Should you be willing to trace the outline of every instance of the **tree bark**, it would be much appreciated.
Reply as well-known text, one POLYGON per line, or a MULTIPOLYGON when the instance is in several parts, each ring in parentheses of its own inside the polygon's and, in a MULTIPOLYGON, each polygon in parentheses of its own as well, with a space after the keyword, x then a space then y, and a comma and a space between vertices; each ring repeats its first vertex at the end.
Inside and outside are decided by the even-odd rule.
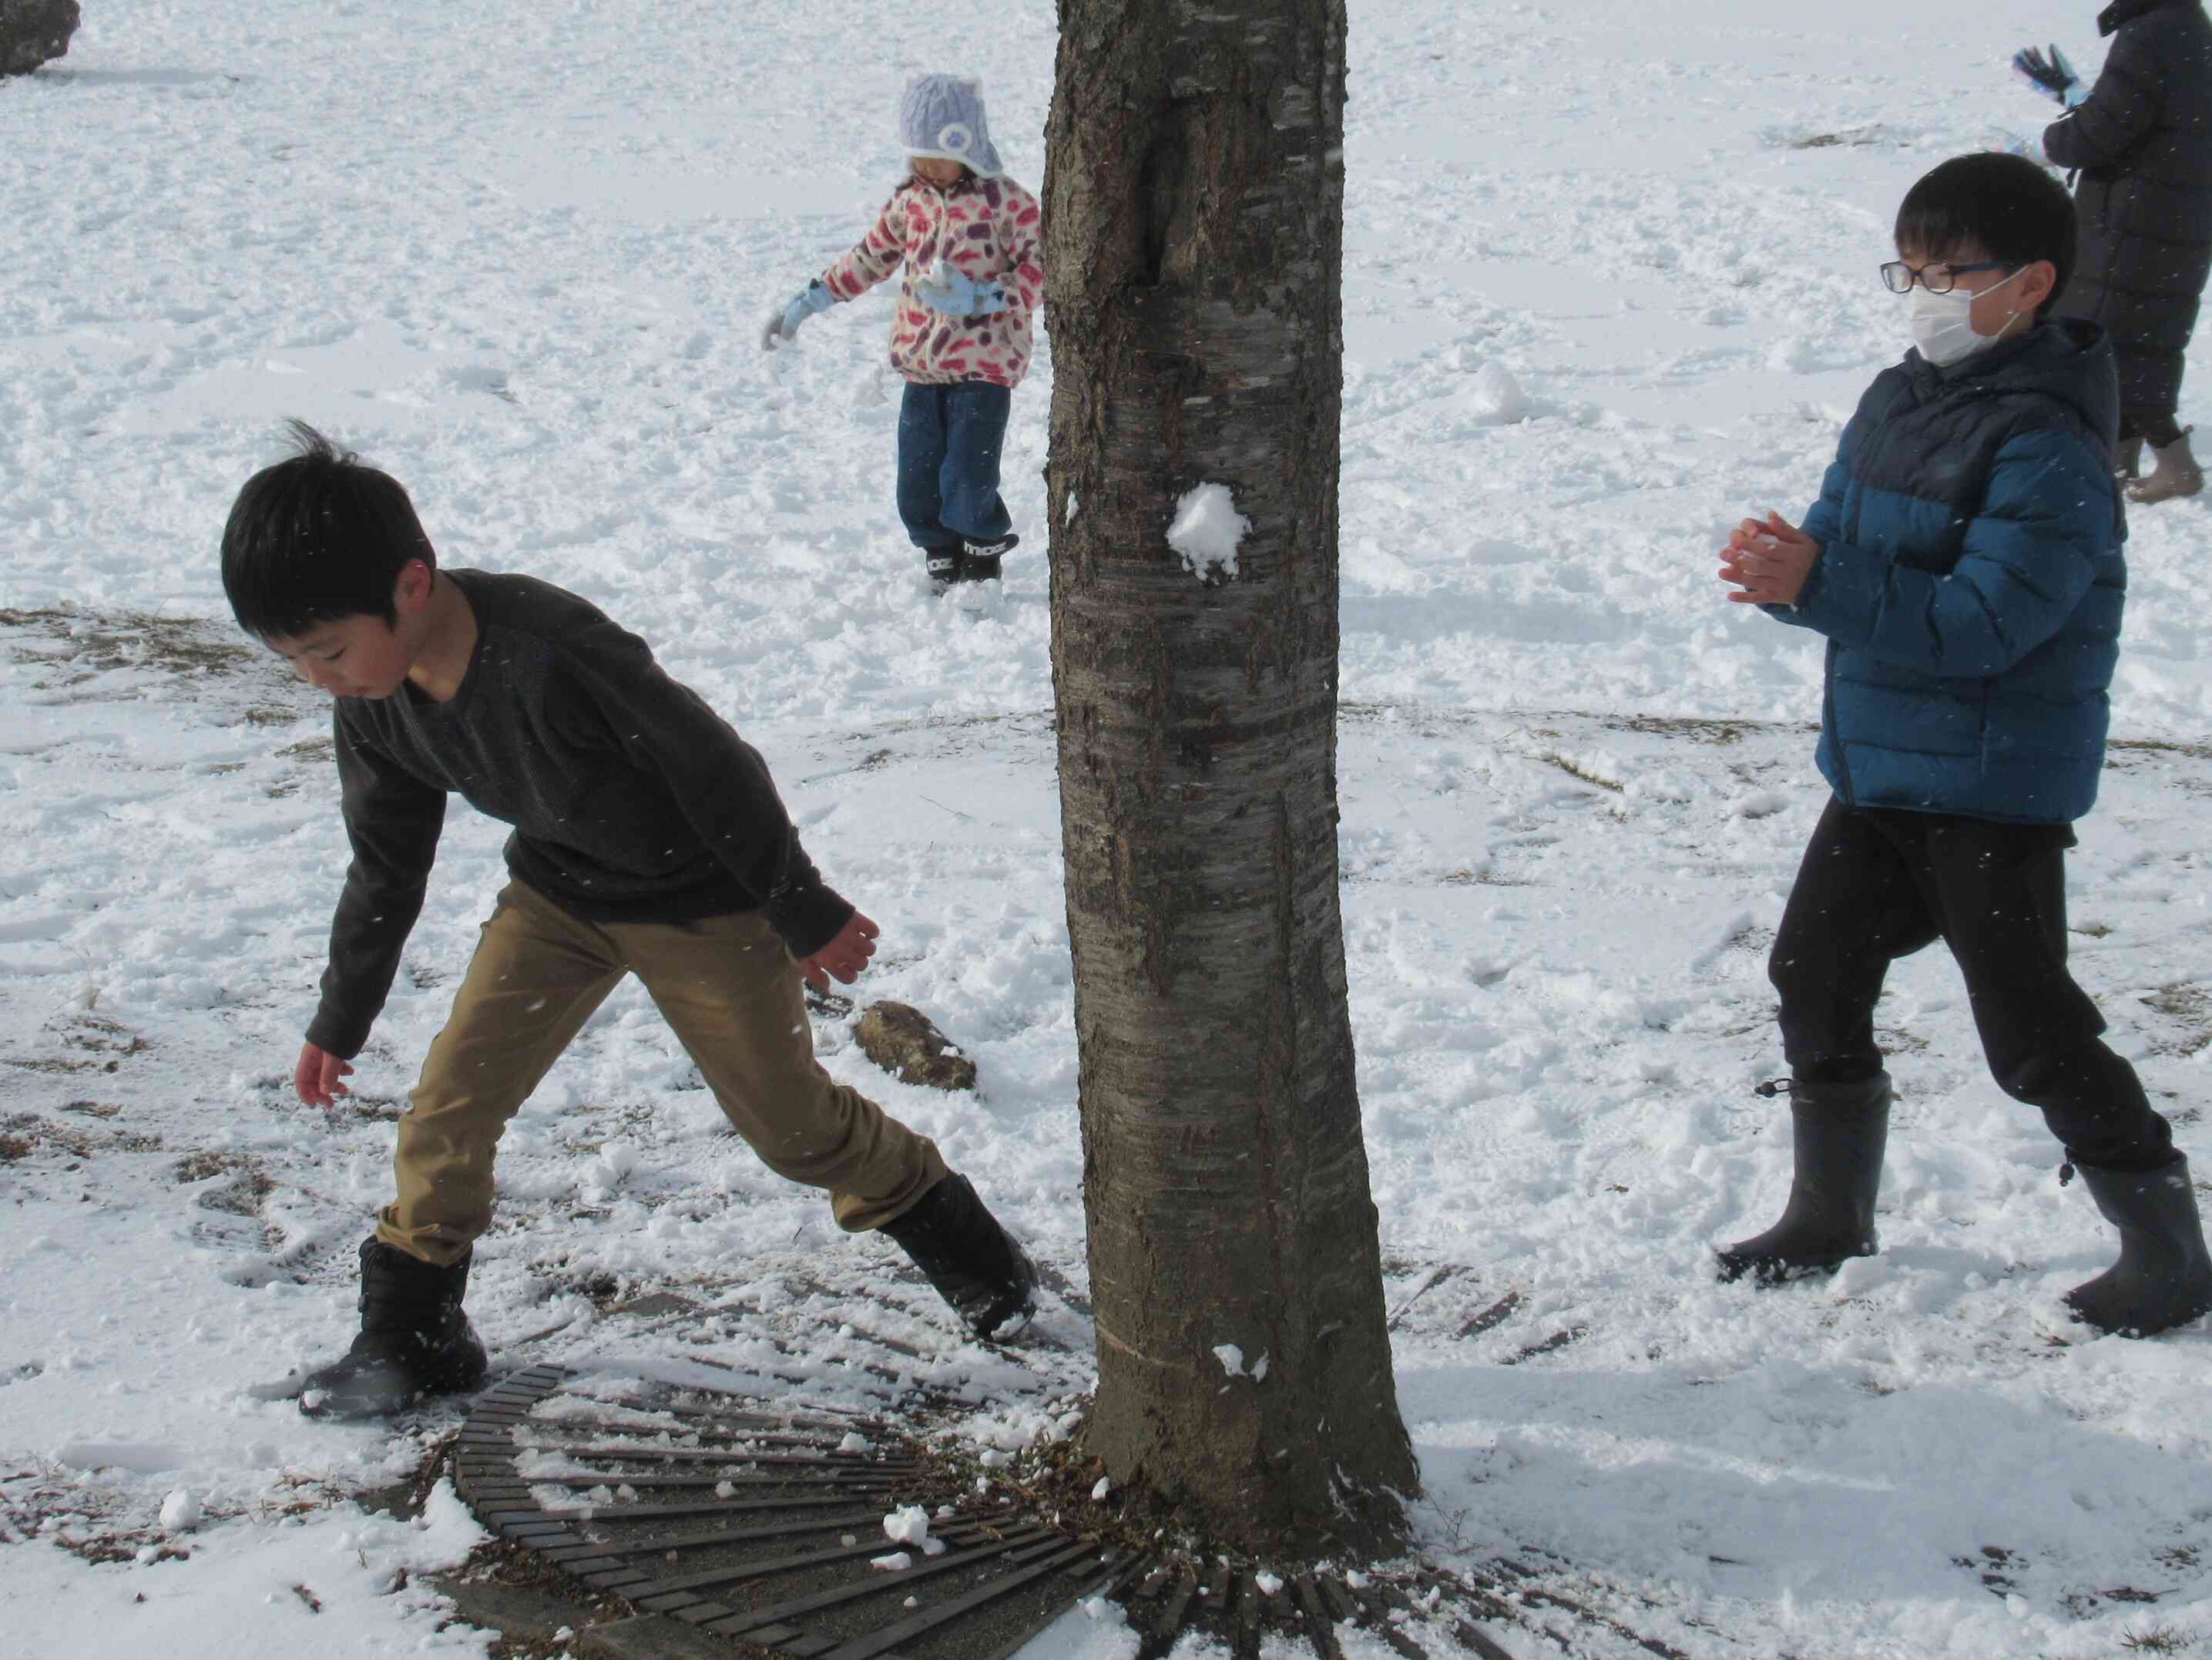
POLYGON ((1064 0, 1045 180, 1048 293, 1055 374, 1048 474, 1054 678, 1068 917, 1074 963, 1090 1261, 1099 1341, 1099 1395, 1085 1435, 1118 1487, 1146 1486, 1224 1541, 1314 1555, 1395 1545, 1419 1474, 1397 1408, 1349 1024, 1340 913, 1335 763, 1345 10, 1343 0, 1064 0), (1202 483, 1226 485, 1249 525, 1231 571, 1195 572, 1166 539, 1180 496, 1202 483))

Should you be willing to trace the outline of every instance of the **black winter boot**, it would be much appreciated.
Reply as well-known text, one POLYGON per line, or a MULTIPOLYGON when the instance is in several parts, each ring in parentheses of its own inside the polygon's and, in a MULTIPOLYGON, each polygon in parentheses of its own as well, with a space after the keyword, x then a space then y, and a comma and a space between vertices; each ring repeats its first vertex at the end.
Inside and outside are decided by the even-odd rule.
POLYGON ((450 1268, 437 1268, 373 1237, 360 1247, 362 1329, 345 1357, 307 1376, 300 1396, 301 1411, 310 1417, 352 1420, 395 1414, 433 1394, 471 1391, 482 1384, 487 1371, 487 1354, 462 1310, 471 1259, 468 1256, 450 1268))
POLYGON ((933 595, 942 595, 956 582, 964 580, 968 556, 963 545, 956 544, 948 546, 925 549, 926 568, 933 595))
POLYGON ((1000 581, 1002 556, 1017 546, 1020 539, 1018 534, 1011 532, 1002 538, 985 542, 970 541, 966 544, 958 580, 969 581, 1000 581))
POLYGON ((2124 483, 2135 480, 2141 477, 2141 465, 2145 440, 2142 435, 2119 438, 2115 447, 2114 477, 2124 483))
POLYGON ((2150 446, 2156 464, 2154 471, 2126 486, 2125 492, 2130 501, 2143 506, 2201 493, 2203 484, 2202 471, 2191 452, 2189 438, 2191 429, 2185 429, 2168 444, 2150 446))
POLYGON ((2064 1299, 2077 1319, 2105 1332, 2138 1337, 2154 1335, 2212 1312, 2212 1270, 2186 1158, 2178 1153, 2161 1169, 2125 1173, 2079 1164, 2076 1167, 2100 1213, 2121 1235, 2120 1259, 2110 1270, 2067 1293, 2064 1299))
POLYGON ((917 1204, 879 1230, 901 1246, 973 1332, 981 1338, 1009 1336, 1026 1322, 1034 1307, 1035 1268, 1024 1253, 988 1212, 965 1177, 951 1173, 933 1185, 917 1204))
POLYGON ((1750 1274, 1761 1283, 1777 1283, 1809 1272, 1832 1271, 1846 1258, 1875 1255, 1879 1248, 1875 1217, 1892 1095, 1889 1076, 1881 1072, 1868 1080, 1846 1084, 1793 1083, 1760 1087, 1763 1093, 1790 1091, 1794 1134, 1794 1180, 1785 1211, 1775 1227, 1718 1251, 1719 1277, 1727 1282, 1750 1274))

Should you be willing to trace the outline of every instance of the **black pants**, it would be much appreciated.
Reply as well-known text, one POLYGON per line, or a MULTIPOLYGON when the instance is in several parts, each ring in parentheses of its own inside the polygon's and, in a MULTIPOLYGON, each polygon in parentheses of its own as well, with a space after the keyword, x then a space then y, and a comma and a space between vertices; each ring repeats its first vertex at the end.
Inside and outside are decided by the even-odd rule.
POLYGON ((2171 1146, 2171 1127, 2150 1106, 2133 1068, 2100 1041, 2106 1023, 2067 970, 2063 854, 2075 840, 2068 825, 2017 825, 1950 815, 1849 808, 1832 800, 1808 844, 1769 960, 1786 1056, 1797 1079, 1808 1083, 1862 1081, 1882 1068, 1872 1019, 1889 964, 1942 938, 1960 966, 1990 1069, 2008 1095, 2039 1108, 2072 1159, 2126 1171, 2163 1164, 2171 1146))
POLYGON ((2153 410, 2136 409, 2122 409, 2118 434, 2120 440, 2143 439, 2157 450, 2168 447, 2184 435, 2173 410, 2153 410))

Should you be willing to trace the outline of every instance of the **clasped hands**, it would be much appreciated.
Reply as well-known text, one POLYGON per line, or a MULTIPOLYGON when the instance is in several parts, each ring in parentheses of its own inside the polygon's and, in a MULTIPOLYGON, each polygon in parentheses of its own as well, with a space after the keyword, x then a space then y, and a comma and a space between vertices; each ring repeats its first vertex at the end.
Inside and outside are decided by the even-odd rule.
POLYGON ((1763 520, 1744 519, 1721 552, 1720 579, 1739 589, 1726 596, 1734 602, 1763 605, 1795 605, 1822 551, 1820 544, 1771 511, 1763 520))

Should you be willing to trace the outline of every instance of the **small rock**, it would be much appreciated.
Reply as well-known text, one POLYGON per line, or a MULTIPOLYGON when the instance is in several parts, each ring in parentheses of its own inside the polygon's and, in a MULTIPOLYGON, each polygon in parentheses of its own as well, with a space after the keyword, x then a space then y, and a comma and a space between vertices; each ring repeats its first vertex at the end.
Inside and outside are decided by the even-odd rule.
POLYGON ((70 40, 82 21, 78 0, 0 0, 0 75, 25 75, 66 54, 70 40))
POLYGON ((872 1061, 907 1083, 946 1090, 974 1090, 976 1079, 976 1067, 919 1010, 902 1003, 884 1000, 866 1008, 856 1025, 859 1045, 872 1061))

